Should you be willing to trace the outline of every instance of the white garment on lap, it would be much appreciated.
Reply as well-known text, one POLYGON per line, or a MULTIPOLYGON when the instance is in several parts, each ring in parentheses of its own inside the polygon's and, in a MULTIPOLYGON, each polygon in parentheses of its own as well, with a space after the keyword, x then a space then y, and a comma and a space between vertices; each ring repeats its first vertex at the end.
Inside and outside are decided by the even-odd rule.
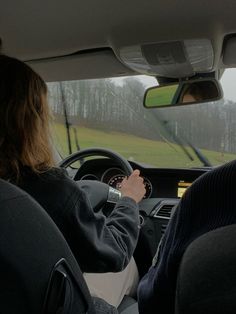
POLYGON ((137 288, 139 280, 139 276, 137 266, 133 257, 129 263, 126 268, 122 271, 117 273, 84 273, 84 277, 89 289, 92 296, 95 296, 103 299, 110 304, 116 307, 118 307, 122 300, 125 295, 136 296, 137 288))

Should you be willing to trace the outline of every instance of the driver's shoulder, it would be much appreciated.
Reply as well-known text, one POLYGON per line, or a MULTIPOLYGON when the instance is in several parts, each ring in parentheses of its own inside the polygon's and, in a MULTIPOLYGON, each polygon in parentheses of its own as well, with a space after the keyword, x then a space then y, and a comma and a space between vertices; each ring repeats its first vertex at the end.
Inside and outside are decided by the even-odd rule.
POLYGON ((40 174, 40 180, 42 184, 46 183, 45 184, 56 188, 58 192, 60 191, 65 193, 67 190, 70 195, 74 192, 80 192, 78 186, 75 181, 71 178, 69 176, 66 170, 62 168, 58 168, 54 167, 45 172, 40 174))
POLYGON ((65 169, 53 167, 44 172, 38 173, 28 173, 28 175, 24 176, 23 180, 21 185, 23 189, 27 190, 33 194, 47 194, 49 198, 57 196, 57 199, 65 200, 74 195, 78 197, 80 196, 81 192, 78 187, 75 181, 70 178, 67 173, 65 169))
POLYGON ((55 167, 51 167, 53 168, 50 168, 45 171, 38 174, 41 180, 54 181, 66 181, 64 182, 70 181, 68 182, 74 181, 70 179, 67 172, 64 168, 55 167))

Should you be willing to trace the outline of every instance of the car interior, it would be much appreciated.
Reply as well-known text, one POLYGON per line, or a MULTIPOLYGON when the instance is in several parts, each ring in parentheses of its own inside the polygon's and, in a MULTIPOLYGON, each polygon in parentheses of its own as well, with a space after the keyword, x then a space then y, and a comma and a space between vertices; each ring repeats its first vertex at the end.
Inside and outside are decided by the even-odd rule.
MULTIPOLYGON (((214 110, 206 109, 223 103, 224 87, 220 80, 228 70, 236 67, 236 2, 232 0, 205 1, 169 0, 151 1, 135 0, 120 1, 94 0, 10 1, 1 1, 0 24, 1 52, 19 59, 31 66, 48 84, 50 92, 65 82, 64 91, 70 82, 85 82, 89 85, 104 81, 114 85, 112 93, 121 93, 128 79, 145 77, 141 93, 137 101, 143 119, 149 123, 152 134, 147 137, 138 122, 133 136, 139 136, 132 139, 132 156, 126 147, 116 151, 116 140, 109 118, 96 123, 99 141, 88 141, 88 145, 74 145, 78 149, 66 148, 72 139, 70 127, 73 123, 68 121, 66 110, 59 116, 56 106, 58 94, 52 94, 53 112, 66 133, 58 133, 59 140, 66 147, 62 153, 56 143, 52 143, 59 166, 67 169, 69 175, 88 193, 95 211, 101 210, 107 216, 120 197, 119 186, 124 177, 130 175, 133 169, 138 169, 144 179, 146 194, 140 204, 140 235, 134 255, 141 278, 148 270, 168 223, 184 192, 196 179, 218 166, 236 157, 235 138, 230 123, 224 138, 214 147, 214 138, 220 137, 220 124, 208 122, 210 130, 199 124, 199 131, 204 139, 196 146, 186 137, 195 138, 188 130, 182 137, 176 123, 169 124, 167 118, 178 112, 181 124, 190 125, 196 108, 203 121, 206 113, 212 118, 214 110), (189 84, 198 84, 200 90, 212 84, 214 92, 201 98, 183 102, 183 96, 189 84), (160 147, 158 153, 163 157, 163 166, 153 152, 155 145, 154 141, 157 124, 163 129, 156 139, 172 150, 172 156, 160 147), (110 145, 100 145, 107 131, 114 139, 110 145), (135 156, 142 151, 148 158, 153 155, 153 159, 142 160, 135 156), (186 163, 176 162, 180 153, 185 155, 186 163), (148 140, 146 148, 140 146, 139 138, 148 140), (111 125, 100 134, 103 121, 111 125), (181 110, 189 111, 186 116, 182 116, 181 110), (230 134, 232 143, 224 140, 230 134), (201 144, 208 140, 212 146, 201 144)), ((1 231, 1 277, 3 281, 0 297, 3 313, 94 313, 91 297, 81 275, 81 271, 64 239, 51 220, 43 212, 42 208, 24 194, 26 205, 20 206, 14 195, 21 195, 21 191, 7 183, 0 181, 1 231), (47 254, 32 253, 33 245, 24 230, 32 233, 32 237, 47 254), (31 206, 45 225, 44 231, 31 226, 37 226, 35 215, 29 214, 31 206), (14 218, 11 213, 16 208, 21 211, 14 218), (22 238, 22 244, 18 242, 19 233, 22 238), (15 302, 10 302, 13 294, 15 302), (5 228, 10 222, 11 228, 5 228)), ((187 250, 180 268, 177 289, 176 313, 202 313, 201 305, 194 307, 197 301, 193 298, 195 291, 187 298, 189 289, 188 280, 196 282, 195 287, 219 285, 218 272, 208 277, 208 269, 216 265, 212 260, 216 258, 220 261, 224 253, 223 249, 219 253, 211 250, 221 241, 221 248, 235 236, 235 226, 218 230, 200 238, 187 250), (204 256, 206 270, 200 271, 197 266, 204 256)), ((208 300, 207 313, 225 313, 224 308, 235 309, 232 297, 214 298, 214 302, 208 300), (210 311, 211 306, 217 300, 217 305, 210 311)), ((224 264, 221 279, 236 272, 232 266, 228 273, 224 264)), ((235 248, 233 244, 227 253, 235 259, 235 248)), ((118 108, 125 100, 121 97, 117 103, 118 108)), ((99 86, 101 95, 105 94, 105 89, 99 86)), ((114 132, 121 132, 123 125, 114 132)), ((96 90, 96 85, 92 85, 92 91, 96 90)), ((231 99, 230 105, 235 105, 231 99)), ((67 107, 68 112, 73 109, 67 107)))

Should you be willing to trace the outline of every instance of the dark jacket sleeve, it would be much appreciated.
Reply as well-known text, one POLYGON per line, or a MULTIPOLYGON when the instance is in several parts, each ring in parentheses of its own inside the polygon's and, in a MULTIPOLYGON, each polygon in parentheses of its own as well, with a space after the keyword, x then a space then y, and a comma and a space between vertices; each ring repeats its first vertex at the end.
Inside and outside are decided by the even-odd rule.
POLYGON ((163 238, 162 238, 157 256, 155 256, 153 264, 146 275, 144 276, 139 285, 138 291, 139 307, 139 314, 153 314, 153 308, 158 309, 158 313, 163 314, 175 314, 175 295, 177 278, 179 266, 184 252, 191 242, 202 234, 209 231, 211 229, 209 212, 201 205, 203 202, 195 191, 196 184, 195 186, 186 192, 176 209, 169 223, 163 238))
POLYGON ((67 204, 65 204, 66 209, 65 214, 65 224, 67 230, 63 229, 66 234, 66 238, 73 252, 81 267, 82 271, 87 272, 117 272, 123 270, 127 265, 133 253, 137 243, 139 231, 139 215, 138 206, 135 201, 127 197, 123 197, 117 204, 111 214, 107 217, 100 212, 95 214, 89 200, 84 192, 79 189, 73 181, 73 187, 71 195, 69 196, 67 204))
POLYGON ((179 207, 176 212, 173 216, 169 224, 165 234, 160 244, 157 254, 154 258, 155 262, 146 275, 142 279, 139 285, 138 290, 139 313, 144 314, 152 314, 154 309, 156 309, 158 313, 167 313, 169 314, 174 313, 174 305, 175 287, 174 283, 175 279, 175 275, 177 274, 176 268, 177 264, 176 257, 172 255, 173 251, 172 250, 173 246, 175 246, 175 242, 177 226, 177 222, 179 219, 179 207))
POLYGON ((20 187, 36 199, 52 218, 66 239, 83 272, 117 272, 123 270, 128 263, 133 253, 137 243, 139 232, 139 214, 138 205, 131 198, 125 197, 120 200, 108 217, 100 213, 94 213, 92 206, 84 191, 79 188, 75 181, 71 180, 62 169, 55 168, 47 172, 37 175, 30 173, 22 180, 20 187))

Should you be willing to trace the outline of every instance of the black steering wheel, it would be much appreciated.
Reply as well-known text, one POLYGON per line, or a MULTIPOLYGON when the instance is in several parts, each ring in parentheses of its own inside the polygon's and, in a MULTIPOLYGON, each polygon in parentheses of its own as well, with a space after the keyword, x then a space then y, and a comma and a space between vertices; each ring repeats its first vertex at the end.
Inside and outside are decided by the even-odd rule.
MULTIPOLYGON (((87 180, 82 180, 77 182, 78 186, 85 191, 89 198, 93 208, 96 212, 102 208, 105 203, 116 203, 121 196, 121 192, 113 188, 106 184, 99 181, 87 180)), ((111 150, 102 148, 91 148, 87 149, 81 150, 70 155, 60 162, 59 166, 63 168, 67 168, 68 167, 75 162, 87 157, 96 156, 100 156, 107 157, 115 161, 121 168, 125 174, 125 175, 129 176, 133 171, 132 167, 126 159, 119 154, 111 150)))

